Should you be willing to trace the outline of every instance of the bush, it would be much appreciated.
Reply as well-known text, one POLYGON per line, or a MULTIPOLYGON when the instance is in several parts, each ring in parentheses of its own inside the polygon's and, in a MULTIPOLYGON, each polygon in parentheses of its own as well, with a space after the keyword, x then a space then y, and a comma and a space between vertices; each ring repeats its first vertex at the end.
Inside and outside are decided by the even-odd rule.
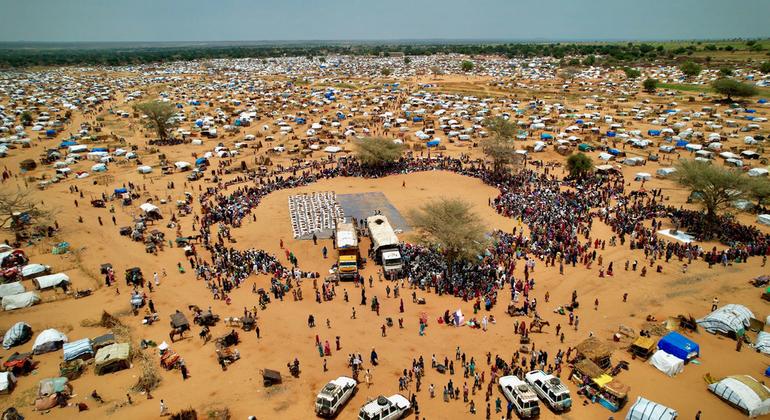
POLYGON ((657 80, 652 78, 647 78, 643 83, 643 87, 644 91, 649 93, 653 93, 656 91, 658 82, 657 80))

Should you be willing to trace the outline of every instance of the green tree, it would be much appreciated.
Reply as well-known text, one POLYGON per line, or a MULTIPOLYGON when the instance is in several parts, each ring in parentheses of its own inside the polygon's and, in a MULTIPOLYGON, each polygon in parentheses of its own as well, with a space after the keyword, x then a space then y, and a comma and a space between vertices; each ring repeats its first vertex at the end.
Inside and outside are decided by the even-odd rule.
POLYGON ((643 88, 645 92, 652 93, 656 91, 658 83, 658 80, 651 78, 649 78, 643 81, 643 88))
POLYGON ((766 74, 770 73, 770 61, 766 61, 762 63, 761 62, 759 69, 761 72, 766 74))
POLYGON ((635 79, 641 76, 641 71, 628 67, 624 67, 623 70, 625 74, 628 79, 635 79))
POLYGON ((504 168, 516 161, 516 157, 514 141, 514 137, 516 133, 516 126, 510 122, 501 117, 495 117, 485 121, 485 125, 488 130, 490 135, 481 141, 482 152, 493 161, 493 171, 497 176, 501 175, 504 168))
POLYGON ((134 106, 135 110, 147 116, 148 122, 148 126, 155 131, 159 139, 164 142, 169 136, 169 132, 177 123, 175 106, 169 102, 155 101, 151 101, 138 104, 134 106))
POLYGON ((755 200, 757 208, 763 207, 770 202, 770 180, 765 177, 756 177, 750 179, 749 184, 748 194, 751 198, 755 200))
POLYGON ((363 165, 375 167, 379 166, 383 166, 396 161, 400 158, 403 150, 403 145, 394 143, 392 139, 377 137, 366 137, 356 142, 357 150, 357 157, 363 165))
POLYGON ((686 61, 680 66, 680 70, 687 78, 694 77, 700 74, 702 70, 701 66, 691 61, 686 61))
POLYGON ((405 65, 409 65, 412 61, 411 57, 405 56, 403 60, 405 65))
POLYGON ((583 60, 582 64, 586 66, 592 66, 596 63, 596 59, 594 55, 589 55, 583 60))
POLYGON ((691 196, 703 206, 710 225, 708 229, 715 233, 718 228, 718 215, 733 202, 744 197, 749 187, 749 183, 746 177, 739 171, 694 160, 681 160, 676 166, 675 178, 679 184, 687 188, 692 192, 691 196))
POLYGON ((756 95, 758 91, 756 87, 752 85, 740 82, 730 78, 721 78, 711 83, 713 89, 718 93, 727 96, 728 101, 732 100, 732 97, 748 97, 756 95))
POLYGON ((26 111, 25 111, 20 115, 20 119, 22 123, 22 125, 27 126, 31 126, 33 122, 33 118, 30 112, 26 111))
POLYGON ((41 208, 39 199, 35 199, 32 195, 31 190, 23 190, 19 188, 13 191, 9 188, 4 191, 0 192, 0 228, 11 228, 15 230, 22 230, 27 226, 39 226, 50 222, 54 214, 52 211, 41 208), (29 216, 29 221, 23 223, 19 223, 18 214, 25 214, 29 216))
POLYGON ((720 76, 725 77, 733 76, 734 72, 732 68, 726 67, 721 67, 719 70, 720 76))
POLYGON ((472 71, 475 66, 475 65, 472 61, 464 60, 461 64, 461 70, 464 72, 468 72, 472 71))
POLYGON ((567 168, 571 177, 582 178, 592 171, 593 167, 593 163, 591 158, 583 153, 579 153, 568 156, 570 157, 567 160, 567 168))
POLYGON ((387 67, 383 67, 380 72, 381 72, 382 75, 387 77, 391 75, 393 71, 389 68, 387 67))
POLYGON ((456 261, 465 260, 471 260, 482 253, 486 246, 485 229, 479 216, 472 210, 472 206, 469 202, 459 199, 452 199, 442 198, 425 204, 417 210, 413 210, 408 214, 412 224, 421 242, 435 246, 446 258, 451 275, 452 266, 456 261))

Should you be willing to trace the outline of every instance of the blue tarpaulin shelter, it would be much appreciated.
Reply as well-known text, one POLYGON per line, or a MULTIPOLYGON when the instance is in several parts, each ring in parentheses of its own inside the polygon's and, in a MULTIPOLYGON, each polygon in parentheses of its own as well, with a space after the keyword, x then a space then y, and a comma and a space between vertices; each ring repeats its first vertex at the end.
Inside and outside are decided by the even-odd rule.
POLYGON ((540 137, 542 141, 543 140, 548 139, 553 139, 553 135, 552 135, 548 133, 542 133, 540 137))
POLYGON ((413 122, 422 122, 424 119, 421 117, 414 117, 413 120, 413 122))
POLYGON ((441 140, 432 140, 427 142, 427 147, 435 147, 439 145, 440 141, 441 140))
POLYGON ((658 348, 676 357, 685 361, 688 361, 699 356, 699 345, 688 338, 675 331, 673 331, 660 339, 658 343, 658 348))
POLYGON ((651 130, 648 130, 647 134, 651 136, 659 136, 661 135, 661 131, 659 130, 655 130, 649 129, 651 130))
POLYGON ((114 191, 115 194, 124 194, 128 192, 129 191, 125 188, 116 188, 114 191))
POLYGON ((618 149, 614 148, 610 148, 609 150, 608 148, 608 153, 614 156, 617 156, 621 154, 622 152, 618 149))
POLYGON ((47 131, 46 129, 46 135, 49 137, 54 137, 56 134, 56 130, 52 129, 48 129, 47 131))
POLYGON ((77 145, 78 143, 74 141, 63 141, 62 143, 61 141, 59 148, 68 148, 66 147, 77 145))
POLYGON ((607 131, 606 136, 609 137, 616 137, 616 132, 612 131, 607 131))
POLYGON ((680 147, 681 148, 686 147, 689 143, 687 141, 683 140, 678 140, 676 144, 676 147, 680 147))
POLYGON ((208 159, 204 157, 201 157, 196 159, 195 164, 197 166, 207 165, 208 163, 208 159))

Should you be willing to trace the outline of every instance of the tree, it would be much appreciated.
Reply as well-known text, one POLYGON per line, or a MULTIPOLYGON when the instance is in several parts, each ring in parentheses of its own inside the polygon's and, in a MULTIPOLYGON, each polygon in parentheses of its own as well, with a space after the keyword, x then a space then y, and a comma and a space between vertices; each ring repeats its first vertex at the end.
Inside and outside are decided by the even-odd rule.
POLYGON ((770 61, 766 61, 760 64, 759 70, 763 73, 767 74, 770 73, 770 61))
POLYGON ((28 126, 32 125, 33 119, 32 115, 27 111, 23 111, 20 117, 23 126, 28 126))
POLYGON ((725 77, 733 76, 734 72, 733 69, 732 69, 728 67, 721 67, 719 70, 720 76, 725 77))
POLYGON ((464 72, 468 72, 472 71, 475 66, 475 65, 472 61, 464 60, 461 64, 461 70, 464 72))
POLYGON ((559 77, 566 81, 569 80, 571 81, 573 79, 578 75, 579 71, 577 68, 573 67, 567 67, 562 69, 562 70, 558 72, 559 77))
POLYGON ((635 79, 641 76, 641 72, 639 70, 628 67, 624 67, 623 70, 625 74, 628 79, 635 79))
POLYGON ((436 246, 445 256, 450 274, 454 263, 463 260, 470 260, 482 253, 486 246, 485 229, 479 216, 472 209, 472 205, 464 200, 443 198, 425 204, 418 210, 412 210, 409 214, 411 224, 417 233, 421 241, 436 246))
POLYGON ((733 96, 740 97, 748 97, 756 95, 758 91, 754 86, 740 82, 736 80, 728 78, 721 78, 711 83, 712 87, 716 92, 727 96, 727 100, 731 101, 733 96))
POLYGON ((656 91, 658 83, 658 80, 651 78, 649 78, 643 81, 643 88, 645 92, 652 93, 656 91))
POLYGON ((675 178, 679 184, 689 189, 694 200, 699 201, 705 209, 707 219, 710 224, 709 230, 718 229, 718 214, 736 200, 744 197, 746 192, 749 188, 749 183, 746 177, 739 171, 694 160, 681 160, 676 167, 675 178))
POLYGON ((26 225, 38 225, 48 222, 52 216, 51 212, 45 209, 38 207, 39 200, 33 199, 30 190, 24 190, 18 189, 15 191, 4 191, 0 192, 0 228, 7 228, 11 227, 16 230, 20 230, 26 225))
POLYGON ((587 174, 593 169, 593 163, 591 158, 583 153, 578 153, 570 156, 567 160, 567 168, 571 177, 582 178, 587 174))
POLYGON ((142 113, 148 117, 148 126, 155 131, 158 136, 159 140, 164 141, 169 137, 169 131, 177 124, 176 115, 176 111, 173 104, 168 102, 156 101, 151 101, 135 105, 134 110, 142 113))
POLYGON ((513 141, 516 131, 515 125, 501 117, 497 117, 489 119, 485 123, 485 127, 490 131, 490 136, 482 140, 481 145, 483 153, 493 161, 493 173, 499 176, 506 165, 513 164, 516 158, 515 147, 513 141))
POLYGON ((688 61, 683 63, 680 67, 680 71, 687 77, 694 77, 700 74, 702 70, 701 66, 691 61, 688 61))
POLYGON ((595 56, 593 55, 589 55, 583 60, 582 64, 586 66, 592 66, 595 64, 596 60, 595 56))
POLYGON ((403 145, 394 143, 392 139, 372 137, 368 137, 357 141, 357 157, 363 165, 370 166, 382 166, 397 161, 401 156, 403 145))
POLYGON ((404 64, 405 65, 409 65, 411 62, 412 61, 410 57, 406 56, 405 56, 403 60, 404 64))
POLYGON ((756 177, 749 180, 749 184, 748 195, 756 201, 757 208, 761 208, 770 201, 770 180, 765 177, 756 177))

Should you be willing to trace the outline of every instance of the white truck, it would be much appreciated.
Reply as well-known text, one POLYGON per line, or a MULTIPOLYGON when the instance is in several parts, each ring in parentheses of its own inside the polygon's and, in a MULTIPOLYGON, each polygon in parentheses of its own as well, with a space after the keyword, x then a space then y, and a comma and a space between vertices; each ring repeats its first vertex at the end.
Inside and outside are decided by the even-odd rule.
POLYGON ((375 215, 366 219, 375 259, 382 265, 386 276, 397 276, 402 272, 403 266, 403 262, 400 252, 399 241, 387 218, 382 215, 375 215))
POLYGON ((515 376, 504 376, 499 379, 498 383, 502 392, 508 401, 511 402, 518 416, 522 418, 530 418, 537 417, 540 411, 539 406, 539 401, 537 395, 527 383, 515 376))
POLYGON ((352 397, 356 390, 357 382, 352 378, 341 376, 331 381, 324 386, 317 396, 315 407, 316 414, 323 417, 333 417, 338 414, 347 401, 352 397))
POLYGON ((360 409, 358 420, 395 420, 400 419, 405 416, 408 411, 411 407, 411 403, 407 398, 400 394, 395 394, 389 397, 380 396, 376 399, 369 402, 360 409))
POLYGON ((531 386, 542 400, 556 412, 563 412, 568 410, 572 404, 569 389, 562 383, 560 379, 541 370, 536 370, 526 373, 525 378, 526 382, 531 386))

